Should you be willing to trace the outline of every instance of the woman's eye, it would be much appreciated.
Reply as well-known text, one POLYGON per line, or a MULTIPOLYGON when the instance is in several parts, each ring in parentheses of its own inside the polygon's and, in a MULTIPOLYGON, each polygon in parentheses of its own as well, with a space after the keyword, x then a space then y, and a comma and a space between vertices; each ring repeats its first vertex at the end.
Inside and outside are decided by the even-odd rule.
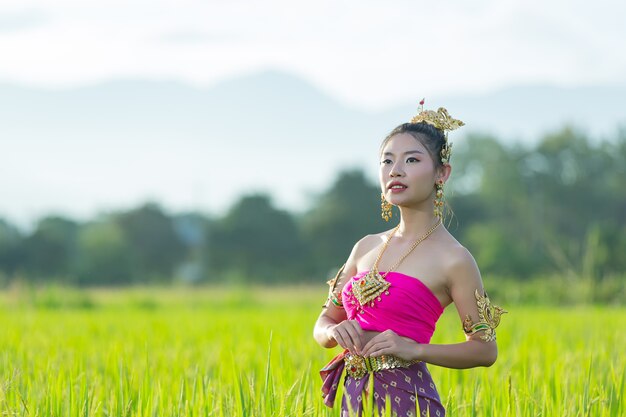
POLYGON ((407 162, 413 162, 411 161, 419 162, 419 160, 413 157, 411 157, 407 159, 407 162))
POLYGON ((386 159, 382 161, 381 160, 381 164, 387 164, 392 162, 390 161, 392 160, 386 159))

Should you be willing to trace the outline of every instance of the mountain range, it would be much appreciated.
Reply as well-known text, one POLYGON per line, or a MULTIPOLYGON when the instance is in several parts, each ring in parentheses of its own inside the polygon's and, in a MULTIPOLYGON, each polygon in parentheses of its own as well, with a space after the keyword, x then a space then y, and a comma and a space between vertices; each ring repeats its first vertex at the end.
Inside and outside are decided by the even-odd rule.
MULTIPOLYGON (((305 208, 342 168, 361 167, 376 178, 378 145, 386 133, 415 114, 418 103, 401 103, 380 111, 372 111, 345 104, 301 78, 279 71, 266 71, 227 80, 204 88, 171 81, 114 80, 78 88, 47 90, 5 83, 0 85, 0 150, 3 160, 0 170, 0 187, 3 197, 0 203, 0 215, 33 217, 48 211, 68 212, 74 215, 88 215, 100 209, 127 205, 148 199, 158 200, 175 209, 223 210, 240 194, 257 190, 269 191, 283 206, 305 208)), ((426 108, 446 107, 453 116, 464 121, 467 127, 451 134, 454 142, 471 133, 489 133, 504 142, 532 142, 568 124, 583 130, 596 138, 609 138, 626 125, 626 86, 592 86, 571 88, 543 85, 510 87, 482 94, 433 97, 426 100, 426 108)))

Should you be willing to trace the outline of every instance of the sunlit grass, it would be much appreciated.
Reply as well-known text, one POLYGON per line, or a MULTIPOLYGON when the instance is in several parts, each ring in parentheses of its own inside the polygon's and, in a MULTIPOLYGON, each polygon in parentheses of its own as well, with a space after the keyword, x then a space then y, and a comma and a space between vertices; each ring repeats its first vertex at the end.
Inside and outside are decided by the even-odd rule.
MULTIPOLYGON (((321 349, 312 338, 312 328, 324 297, 324 288, 294 287, 285 289, 258 288, 242 289, 148 289, 68 291, 59 288, 46 290, 16 289, 1 294, 0 369, 0 414, 12 416, 338 416, 338 409, 328 410, 321 401, 319 370, 338 351, 321 349)), ((431 366, 431 372, 450 416, 626 416, 625 385, 626 308, 581 307, 555 308, 505 305, 509 311, 498 330, 499 358, 493 367, 459 371, 431 366)), ((451 306, 441 319, 432 343, 453 343, 464 340, 456 310, 451 306)))

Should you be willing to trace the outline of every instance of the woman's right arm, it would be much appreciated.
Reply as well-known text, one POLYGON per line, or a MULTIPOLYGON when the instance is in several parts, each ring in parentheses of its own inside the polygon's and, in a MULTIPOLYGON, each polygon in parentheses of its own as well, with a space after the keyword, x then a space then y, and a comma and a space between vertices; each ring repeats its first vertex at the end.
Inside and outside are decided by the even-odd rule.
MULTIPOLYGON (((356 320, 348 320, 344 309, 336 306, 331 302, 327 302, 318 318, 314 328, 314 338, 320 345, 326 348, 331 348, 339 345, 353 353, 357 353, 364 345, 363 332, 359 324, 356 320)), ((359 244, 363 239, 355 244, 339 278, 338 276, 337 288, 342 289, 348 279, 357 274, 357 267, 356 262, 359 244)))

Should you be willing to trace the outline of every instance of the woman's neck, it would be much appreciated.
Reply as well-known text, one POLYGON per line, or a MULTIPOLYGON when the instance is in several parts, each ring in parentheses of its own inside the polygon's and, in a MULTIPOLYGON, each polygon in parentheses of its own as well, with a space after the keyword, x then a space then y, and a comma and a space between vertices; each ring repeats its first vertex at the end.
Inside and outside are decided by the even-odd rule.
POLYGON ((423 235, 435 225, 438 220, 432 209, 426 211, 422 209, 400 207, 401 218, 399 227, 394 236, 402 239, 406 238, 412 240, 423 235))

